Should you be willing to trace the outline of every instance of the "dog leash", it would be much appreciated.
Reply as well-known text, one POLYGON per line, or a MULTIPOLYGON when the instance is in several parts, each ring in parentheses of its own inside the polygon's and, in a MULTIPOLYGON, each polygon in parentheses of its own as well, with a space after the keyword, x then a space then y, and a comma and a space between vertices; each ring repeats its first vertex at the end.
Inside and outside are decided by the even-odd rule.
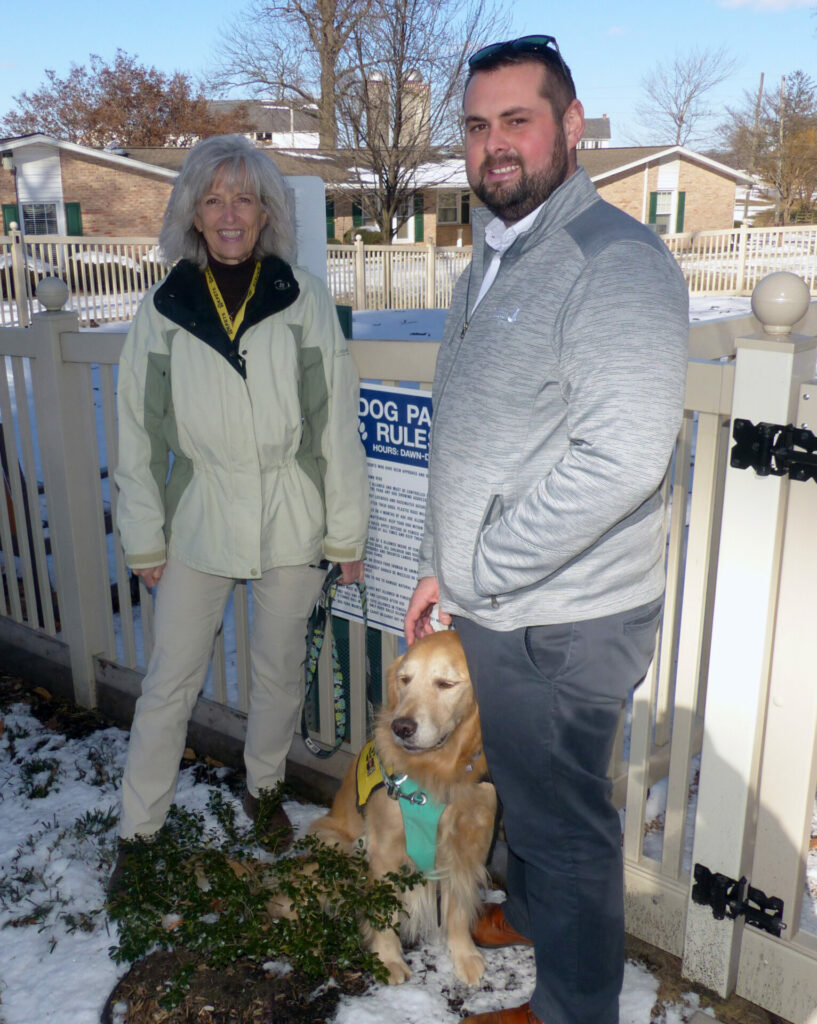
MULTIPOLYGON (((306 747, 315 756, 322 759, 331 757, 346 739, 347 706, 343 679, 335 636, 332 637, 332 668, 335 734, 337 738, 334 745, 330 747, 322 746, 309 735, 306 717, 306 703, 318 673, 318 663, 324 640, 326 629, 342 571, 340 564, 335 563, 327 574, 315 610, 315 618, 307 649, 305 669, 305 693, 301 719, 301 736, 306 747)), ((371 720, 374 711, 371 689, 371 674, 370 661, 366 655, 366 681, 367 721, 371 720)), ((363 628, 367 630, 367 596, 365 583, 357 582, 363 620, 363 628)))

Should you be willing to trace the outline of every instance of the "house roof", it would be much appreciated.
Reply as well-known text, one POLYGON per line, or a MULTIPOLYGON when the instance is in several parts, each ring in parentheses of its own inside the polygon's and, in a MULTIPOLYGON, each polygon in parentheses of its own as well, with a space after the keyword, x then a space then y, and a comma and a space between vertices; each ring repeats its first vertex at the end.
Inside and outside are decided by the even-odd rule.
MULTIPOLYGON (((174 180, 190 148, 150 147, 134 147, 113 151, 97 149, 59 140, 47 135, 38 133, 0 140, 0 150, 16 150, 35 145, 47 145, 82 157, 145 173, 170 182, 174 180)), ((595 183, 602 183, 607 179, 660 161, 686 159, 745 185, 752 180, 747 174, 681 146, 655 146, 651 147, 623 147, 577 150, 578 160, 595 183)), ((360 154, 352 150, 272 149, 261 148, 286 176, 318 176, 329 186, 343 189, 359 185, 358 173, 360 154)), ((437 153, 419 167, 416 176, 419 187, 439 189, 468 188, 461 151, 445 150, 437 153)))
POLYGON ((246 119, 254 131, 269 133, 288 133, 292 131, 303 133, 318 133, 318 125, 315 114, 296 106, 259 100, 212 100, 207 103, 215 115, 227 115, 246 107, 246 119))
POLYGON ((611 127, 609 118, 606 115, 600 118, 585 118, 585 129, 583 137, 585 140, 589 139, 601 141, 609 140, 611 137, 611 127))
POLYGON ((171 182, 175 180, 176 172, 156 163, 134 160, 122 155, 122 151, 112 151, 84 146, 60 140, 40 132, 26 135, 0 139, 0 150, 9 150, 13 152, 39 145, 50 146, 85 159, 90 159, 131 170, 138 170, 157 178, 171 182))
POLYGON ((681 146, 655 146, 651 147, 621 147, 598 149, 577 150, 578 161, 594 182, 599 183, 610 177, 642 167, 660 160, 665 161, 672 158, 688 160, 706 167, 716 173, 732 178, 737 182, 743 183, 750 180, 745 172, 733 168, 681 146))
MULTIPOLYGON (((321 177, 328 185, 352 184, 353 180, 350 170, 354 162, 355 154, 351 151, 325 151, 314 149, 284 149, 259 147, 260 151, 269 157, 285 176, 313 175, 321 177)), ((125 151, 130 159, 160 166, 178 172, 189 152, 189 148, 131 147, 125 151)))

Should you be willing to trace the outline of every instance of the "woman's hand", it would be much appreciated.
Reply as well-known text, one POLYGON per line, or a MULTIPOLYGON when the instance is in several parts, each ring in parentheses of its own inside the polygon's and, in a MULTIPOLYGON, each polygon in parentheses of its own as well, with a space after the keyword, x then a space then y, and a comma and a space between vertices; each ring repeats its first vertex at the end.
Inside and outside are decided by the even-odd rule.
POLYGON ((341 575, 338 582, 341 584, 350 584, 364 581, 364 561, 355 561, 353 562, 340 562, 341 571, 341 575))
POLYGON ((133 575, 141 578, 147 588, 152 588, 158 583, 162 576, 165 568, 166 562, 160 565, 142 569, 131 569, 133 575))

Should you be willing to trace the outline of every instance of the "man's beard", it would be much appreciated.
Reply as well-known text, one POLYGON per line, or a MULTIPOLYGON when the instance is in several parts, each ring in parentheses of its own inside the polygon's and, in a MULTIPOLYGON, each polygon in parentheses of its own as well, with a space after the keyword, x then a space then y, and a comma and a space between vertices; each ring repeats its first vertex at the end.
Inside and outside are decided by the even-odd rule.
POLYGON ((564 131, 557 131, 555 138, 549 166, 544 170, 529 174, 517 156, 513 158, 519 165, 521 173, 517 181, 508 187, 501 183, 491 186, 486 183, 486 171, 492 166, 500 166, 509 162, 508 158, 486 158, 480 167, 478 180, 471 184, 473 191, 491 212, 507 224, 512 224, 522 219, 546 201, 552 194, 568 177, 568 156, 564 131))

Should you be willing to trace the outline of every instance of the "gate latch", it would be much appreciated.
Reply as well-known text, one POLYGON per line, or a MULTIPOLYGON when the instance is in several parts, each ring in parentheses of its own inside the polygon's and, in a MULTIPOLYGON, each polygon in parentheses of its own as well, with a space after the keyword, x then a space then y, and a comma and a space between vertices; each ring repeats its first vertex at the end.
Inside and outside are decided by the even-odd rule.
POLYGON ((748 885, 745 876, 737 881, 719 873, 714 873, 699 862, 694 868, 694 883, 692 891, 692 899, 695 904, 712 907, 714 919, 745 917, 746 923, 778 937, 786 926, 783 922, 784 901, 777 897, 768 897, 760 890, 748 885))
POLYGON ((735 443, 731 451, 730 465, 739 469, 753 468, 759 476, 773 475, 778 476, 786 475, 795 480, 817 480, 817 436, 810 430, 796 427, 792 424, 784 425, 761 422, 756 425, 745 419, 734 419, 732 436, 735 443))

